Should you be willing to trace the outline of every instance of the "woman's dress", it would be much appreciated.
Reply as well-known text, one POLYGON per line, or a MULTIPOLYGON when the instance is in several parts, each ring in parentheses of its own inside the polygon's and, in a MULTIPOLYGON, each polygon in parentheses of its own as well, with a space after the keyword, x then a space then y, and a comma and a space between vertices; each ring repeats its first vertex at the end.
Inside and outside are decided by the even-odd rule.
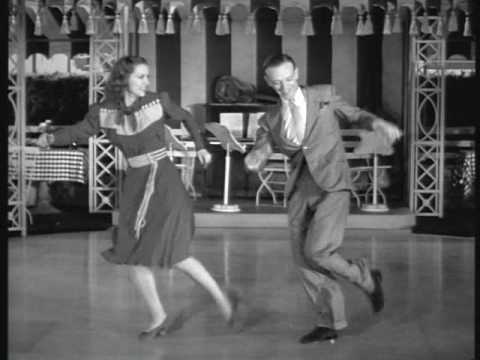
MULTIPOLYGON (((167 156, 155 161, 155 170, 152 163, 137 167, 128 166, 123 181, 119 204, 119 221, 113 232, 113 246, 101 254, 107 261, 117 264, 169 267, 189 256, 189 247, 194 231, 194 220, 192 202, 182 182, 178 171, 167 156), (146 195, 148 184, 152 185, 153 194, 146 195), (143 205, 144 210, 142 214, 140 209, 143 205)), ((175 121, 184 121, 192 136, 198 149, 203 148, 203 144, 198 127, 190 114, 172 102, 166 93, 147 93, 144 97, 140 98, 129 108, 116 104, 106 102, 93 105, 82 122, 54 133, 54 141, 52 145, 65 145, 83 140, 103 130, 111 143, 119 148, 127 159, 142 156, 165 147, 164 125, 167 118, 175 121)))

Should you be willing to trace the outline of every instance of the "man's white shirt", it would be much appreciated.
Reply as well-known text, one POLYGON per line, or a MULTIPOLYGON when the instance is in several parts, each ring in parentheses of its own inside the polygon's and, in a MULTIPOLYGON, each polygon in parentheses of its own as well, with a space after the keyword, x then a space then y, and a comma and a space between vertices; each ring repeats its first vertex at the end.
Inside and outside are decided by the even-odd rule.
POLYGON ((285 138, 296 145, 300 145, 302 142, 304 137, 306 124, 306 100, 300 87, 298 88, 294 96, 293 102, 282 98, 282 113, 284 128, 284 132, 285 138))

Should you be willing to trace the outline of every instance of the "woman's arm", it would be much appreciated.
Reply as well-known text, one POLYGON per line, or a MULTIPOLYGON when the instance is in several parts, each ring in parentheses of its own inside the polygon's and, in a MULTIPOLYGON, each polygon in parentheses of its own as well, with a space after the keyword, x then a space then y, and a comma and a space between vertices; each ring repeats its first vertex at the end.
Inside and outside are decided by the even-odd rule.
POLYGON ((160 95, 161 102, 164 110, 167 115, 173 120, 179 121, 183 121, 187 129, 194 140, 197 151, 206 148, 201 135, 200 130, 198 125, 190 113, 175 103, 171 101, 169 96, 166 92, 162 92, 160 95))
POLYGON ((74 142, 86 142, 90 136, 96 135, 100 130, 98 116, 98 112, 99 108, 98 105, 92 105, 83 120, 73 125, 62 128, 50 134, 42 134, 37 141, 37 145, 41 147, 45 147, 50 145, 59 146, 69 145, 74 142))

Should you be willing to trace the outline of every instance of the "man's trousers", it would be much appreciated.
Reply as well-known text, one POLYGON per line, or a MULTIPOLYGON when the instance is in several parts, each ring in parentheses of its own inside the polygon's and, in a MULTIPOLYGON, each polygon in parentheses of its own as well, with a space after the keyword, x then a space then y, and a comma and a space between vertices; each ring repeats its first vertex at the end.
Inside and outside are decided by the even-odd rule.
POLYGON ((303 285, 318 314, 318 320, 316 325, 340 330, 347 326, 344 295, 335 277, 339 276, 363 288, 368 272, 367 266, 363 260, 346 261, 337 251, 342 244, 350 203, 350 191, 324 192, 314 181, 306 163, 303 162, 301 171, 298 177, 292 194, 289 200, 288 212, 292 253, 294 261, 299 270, 303 285))

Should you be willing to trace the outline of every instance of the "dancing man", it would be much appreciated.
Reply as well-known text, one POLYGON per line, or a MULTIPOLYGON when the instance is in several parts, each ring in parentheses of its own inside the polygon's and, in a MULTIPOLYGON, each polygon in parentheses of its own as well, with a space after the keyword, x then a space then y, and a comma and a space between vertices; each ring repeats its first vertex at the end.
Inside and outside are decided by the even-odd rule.
POLYGON ((274 148, 290 157, 291 171, 286 187, 291 246, 295 264, 299 270, 304 288, 318 315, 315 328, 300 338, 301 344, 338 338, 338 331, 347 328, 345 312, 344 295, 335 277, 344 278, 360 287, 368 297, 375 312, 379 312, 384 306, 381 271, 370 268, 364 259, 346 260, 338 252, 343 240, 350 203, 351 181, 338 121, 350 122, 361 128, 377 132, 390 144, 400 138, 401 132, 398 127, 366 111, 348 104, 335 95, 331 85, 321 85, 303 88, 298 85, 298 69, 292 57, 283 53, 266 59, 263 67, 266 83, 278 93, 281 101, 260 119, 255 145, 245 159, 245 166, 252 171, 261 171, 274 148))

